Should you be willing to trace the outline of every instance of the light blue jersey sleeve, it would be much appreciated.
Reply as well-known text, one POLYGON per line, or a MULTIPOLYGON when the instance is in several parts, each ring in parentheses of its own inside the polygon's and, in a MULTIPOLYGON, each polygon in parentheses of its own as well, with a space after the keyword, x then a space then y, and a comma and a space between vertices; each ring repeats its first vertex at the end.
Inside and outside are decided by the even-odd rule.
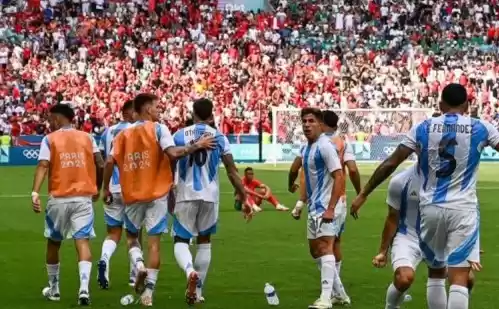
POLYGON ((406 135, 402 141, 401 144, 413 150, 413 151, 417 151, 418 143, 421 143, 421 140, 423 136, 428 136, 428 134, 430 123, 431 120, 426 120, 412 127, 408 133, 406 135))
POLYGON ((168 148, 175 146, 174 140, 169 129, 163 124, 156 123, 155 126, 156 126, 156 130, 157 140, 162 150, 166 150, 168 148))
POLYGON ((321 155, 327 169, 329 173, 342 169, 342 168, 336 149, 335 145, 328 139, 322 139, 324 140, 320 141, 318 147, 319 147, 319 151, 321 155))
POLYGON ((489 147, 495 148, 499 143, 499 131, 490 123, 486 121, 481 120, 479 121, 483 124, 487 131, 487 143, 489 147))
POLYGON ((108 136, 109 128, 106 128, 102 135, 100 140, 99 143, 99 150, 104 153, 105 156, 109 155, 110 149, 106 149, 106 145, 107 141, 109 138, 108 136))

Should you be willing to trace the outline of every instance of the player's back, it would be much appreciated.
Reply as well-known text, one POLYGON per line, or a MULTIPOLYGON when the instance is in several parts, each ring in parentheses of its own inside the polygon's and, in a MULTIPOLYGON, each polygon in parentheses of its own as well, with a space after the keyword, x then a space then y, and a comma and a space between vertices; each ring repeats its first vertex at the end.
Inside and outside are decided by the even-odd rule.
POLYGON ((210 135, 216 137, 216 148, 209 150, 202 149, 177 161, 176 180, 176 202, 200 200, 217 203, 219 199, 219 189, 218 174, 219 166, 222 156, 230 152, 228 140, 224 135, 214 128, 206 124, 199 123, 188 127, 181 129, 174 134, 174 141, 176 146, 186 146, 194 143, 204 135, 210 135))
POLYGON ((61 129, 47 135, 42 141, 50 152, 49 160, 50 164, 49 183, 49 192, 52 197, 72 197, 91 196, 97 193, 96 178, 96 169, 94 159, 94 151, 95 143, 92 136, 85 132, 73 129, 61 129))
POLYGON ((477 207, 476 184, 476 175, 482 150, 493 141, 498 138, 496 130, 488 123, 480 120, 457 114, 445 114, 439 117, 430 118, 414 128, 415 141, 419 152, 419 167, 422 177, 420 196, 420 206, 433 205, 457 209, 477 207))
MULTIPOLYGON (((106 158, 110 153, 112 148, 113 142, 117 135, 129 127, 133 125, 128 122, 120 122, 111 126, 105 130, 100 141, 99 148, 103 153, 106 158)), ((111 193, 120 193, 121 189, 119 178, 119 170, 117 166, 114 166, 111 180, 110 189, 111 193)))
POLYGON ((411 236, 417 238, 416 228, 419 209, 419 200, 420 178, 418 174, 416 165, 412 165, 392 177, 388 185, 387 204, 399 211, 399 216, 398 233, 411 236))

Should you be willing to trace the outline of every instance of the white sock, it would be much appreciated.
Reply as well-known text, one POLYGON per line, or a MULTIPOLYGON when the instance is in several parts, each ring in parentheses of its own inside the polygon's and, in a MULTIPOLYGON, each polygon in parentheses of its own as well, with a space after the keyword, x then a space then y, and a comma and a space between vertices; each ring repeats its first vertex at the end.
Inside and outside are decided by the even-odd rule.
POLYGON ((60 265, 59 263, 57 264, 47 264, 46 266, 48 277, 49 282, 49 286, 52 290, 53 293, 59 293, 59 281, 60 265))
POLYGON ((319 271, 321 271, 322 267, 322 263, 321 258, 316 258, 315 261, 317 265, 319 271))
POLYGON ((129 271, 130 280, 135 280, 136 276, 136 270, 133 262, 130 259, 130 266, 129 264, 130 273, 129 271))
POLYGON ((427 301, 428 309, 443 309, 447 308, 447 302, 446 285, 446 280, 444 279, 428 278, 427 285, 427 301))
POLYGON ((321 300, 329 302, 332 293, 334 280, 335 266, 335 259, 334 255, 326 255, 321 257, 321 300))
POLYGON ((131 262, 135 265, 135 269, 141 270, 145 268, 142 250, 138 247, 132 247, 129 251, 129 257, 131 262))
POLYGON ((334 272, 333 291, 333 296, 337 296, 343 299, 347 298, 347 294, 345 290, 338 272, 335 266, 334 272))
POLYGON ((146 287, 147 288, 151 290, 154 290, 158 277, 159 271, 159 269, 152 269, 148 268, 147 270, 146 287))
POLYGON ((188 277, 194 270, 192 260, 192 255, 189 249, 189 244, 184 243, 180 242, 176 242, 174 246, 174 254, 176 258, 178 264, 180 268, 184 270, 187 276, 188 277))
POLYGON ((386 304, 385 309, 398 309, 403 302, 404 300, 404 296, 405 292, 401 292, 395 287, 393 283, 391 283, 387 290, 386 295, 386 304))
POLYGON ((117 243, 110 239, 107 239, 103 242, 101 256, 101 260, 105 261, 108 265, 109 263, 109 261, 114 253, 115 249, 116 251, 117 243))
POLYGON ((469 293, 467 288, 463 286, 455 285, 451 285, 449 289, 449 292, 448 305, 447 309, 468 309, 469 305, 469 293))
POLYGON ((81 261, 78 263, 79 269, 80 283, 80 287, 79 292, 84 291, 89 292, 89 280, 91 272, 92 264, 91 262, 87 261, 81 261))
POLYGON ((198 297, 202 297, 202 290, 204 286, 208 270, 210 265, 211 259, 211 243, 205 244, 199 244, 197 247, 197 251, 194 264, 195 264, 195 268, 198 272, 200 281, 197 288, 196 293, 198 297))
POLYGON ((342 261, 337 261, 336 264, 336 270, 338 274, 339 277, 341 272, 342 261))

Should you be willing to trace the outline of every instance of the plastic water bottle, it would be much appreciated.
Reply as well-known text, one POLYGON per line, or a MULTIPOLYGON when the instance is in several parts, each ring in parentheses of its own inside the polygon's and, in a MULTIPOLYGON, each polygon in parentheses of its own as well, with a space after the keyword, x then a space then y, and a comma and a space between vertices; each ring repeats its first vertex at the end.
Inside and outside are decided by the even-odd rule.
POLYGON ((279 300, 274 287, 268 283, 266 283, 264 289, 264 291, 267 301, 270 306, 275 306, 279 305, 279 300))
POLYGON ((134 298, 133 295, 128 294, 128 295, 123 296, 120 301, 121 305, 126 306, 132 304, 134 302, 134 298))

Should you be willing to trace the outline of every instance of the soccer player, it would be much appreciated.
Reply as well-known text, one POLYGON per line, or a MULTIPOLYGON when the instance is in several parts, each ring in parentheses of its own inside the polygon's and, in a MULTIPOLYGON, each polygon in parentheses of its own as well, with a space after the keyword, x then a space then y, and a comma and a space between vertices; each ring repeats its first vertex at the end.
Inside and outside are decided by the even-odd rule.
MULTIPOLYGON (((202 293, 211 259, 211 235, 215 234, 218 219, 219 199, 219 192, 218 167, 221 159, 226 169, 228 178, 236 191, 241 201, 246 201, 246 194, 245 189, 240 179, 230 151, 228 139, 216 129, 209 125, 213 118, 213 105, 211 101, 206 99, 199 99, 193 103, 194 124, 180 130, 174 134, 175 145, 180 146, 193 144, 204 135, 215 137, 216 147, 209 150, 199 150, 179 160, 177 166, 176 204, 174 210, 174 253, 179 266, 186 273, 187 281, 186 300, 189 305, 198 302, 205 302, 202 293), (189 241, 196 236, 197 251, 194 263, 189 247, 189 241)), ((244 203, 244 212, 249 220, 251 217, 252 211, 248 203, 244 203)))
POLYGON ((279 203, 272 193, 269 187, 265 184, 258 180, 254 176, 254 171, 251 167, 247 167, 244 172, 244 177, 242 178, 242 182, 248 195, 248 202, 256 213, 262 211, 261 205, 263 200, 267 201, 274 206, 276 210, 281 211, 287 211, 290 209, 285 206, 279 203))
MULTIPOLYGON (((380 248, 377 255, 373 259, 373 265, 380 268, 386 266, 389 247, 391 246, 391 260, 394 272, 393 282, 388 288, 386 296, 386 304, 385 309, 394 309, 399 308, 403 301, 405 292, 409 289, 413 282, 416 268, 422 260, 423 253, 419 247, 419 241, 417 233, 417 226, 419 203, 420 178, 418 174, 417 165, 414 164, 393 177, 390 181, 388 187, 387 201, 388 207, 388 214, 385 221, 380 248)), ((433 300, 434 286, 438 286, 443 290, 442 279, 437 279, 429 278, 427 283, 428 301, 433 300)), ((470 258, 470 262, 478 266, 480 262, 479 251, 479 245, 477 241, 474 249, 473 254, 470 258)), ((431 302, 427 304, 430 309, 439 308, 437 304, 431 302)), ((471 291, 473 284, 473 280, 470 277, 467 288, 471 291)))
MULTIPOLYGON (((343 169, 344 174, 348 168, 350 179, 356 191, 360 192, 361 187, 360 180, 360 175, 355 160, 355 156, 352 149, 337 133, 338 116, 332 111, 323 111, 323 133, 328 136, 335 146, 343 169)), ((336 274, 333 289, 332 302, 335 304, 350 305, 351 301, 345 291, 340 277, 340 273, 342 261, 341 240, 341 235, 344 230, 345 221, 342 222, 340 232, 334 241, 334 252, 336 263, 336 274)), ((303 204, 306 199, 305 181, 304 177, 303 168, 300 171, 300 198, 292 212, 293 218, 300 219, 303 204)), ((346 185, 345 183, 342 197, 343 201, 335 211, 346 214, 346 185)), ((299 157, 293 164, 292 169, 296 170, 301 167, 301 158, 299 157)), ((290 192, 297 188, 291 187, 290 192)))
MULTIPOLYGON (((344 187, 344 178, 340 161, 335 147, 328 136, 322 134, 323 116, 319 109, 311 108, 305 108, 300 111, 304 134, 309 144, 302 147, 300 151, 304 171, 308 206, 307 235, 311 255, 317 262, 321 270, 321 281, 322 287, 320 297, 308 308, 323 309, 332 308, 331 297, 336 274, 335 258, 333 249, 335 238, 339 235, 346 213, 339 211, 344 208, 341 206, 344 187)), ((288 182, 289 188, 293 186, 298 175, 298 171, 290 171, 288 182)))
POLYGON ((135 286, 136 293, 141 293, 140 302, 146 306, 152 306, 152 298, 155 285, 158 277, 160 262, 160 239, 167 226, 167 197, 173 182, 173 178, 170 161, 193 153, 199 150, 214 147, 214 137, 203 137, 195 143, 185 147, 175 147, 172 136, 166 126, 158 123, 159 115, 157 107, 158 97, 151 94, 139 94, 135 98, 133 103, 137 121, 130 127, 122 131, 114 140, 111 152, 108 157, 104 171, 104 184, 105 202, 109 203, 110 192, 109 187, 115 164, 119 168, 121 193, 125 207, 125 226, 130 244, 129 255, 137 271, 135 286), (148 234, 148 254, 147 269, 144 262, 143 253, 138 240, 138 234, 142 226, 148 234))
POLYGON ((49 281, 49 286, 43 290, 44 297, 52 301, 60 301, 59 278, 60 263, 59 258, 59 252, 62 240, 67 237, 74 240, 79 262, 78 264, 80 281, 78 303, 85 306, 90 304, 89 287, 89 280, 92 266, 89 239, 95 236, 93 227, 94 215, 92 200, 97 200, 102 182, 102 174, 103 160, 93 137, 87 133, 73 129, 71 125, 75 114, 69 105, 56 104, 50 109, 49 122, 53 132, 43 138, 33 183, 32 198, 32 205, 35 212, 40 213, 42 209, 39 194, 40 189, 47 173, 49 174, 48 185, 49 196, 45 212, 45 236, 47 240, 46 264, 49 281))
MULTIPOLYGON (((112 196, 112 202, 108 205, 104 203, 104 215, 107 228, 107 236, 102 245, 101 257, 98 264, 98 284, 103 289, 107 289, 109 285, 109 276, 110 260, 116 249, 122 235, 122 229, 124 222, 124 205, 121 196, 121 188, 118 167, 114 166, 110 187, 110 192, 112 196)), ((133 100, 129 100, 124 103, 121 111, 123 120, 107 129, 102 136, 99 147, 104 156, 107 157, 111 150, 114 138, 123 130, 131 126, 134 112, 133 107, 133 100)), ((130 261, 130 269, 129 284, 134 287, 135 281, 135 273, 132 261, 130 261)))
POLYGON ((476 177, 481 153, 487 145, 499 151, 499 132, 490 123, 462 115, 468 110, 466 89, 458 84, 449 84, 443 89, 440 105, 443 116, 428 119, 413 127, 391 156, 379 165, 364 188, 352 203, 351 214, 356 218, 360 208, 372 191, 392 174, 400 164, 414 152, 418 154, 418 167, 421 179, 420 198, 420 222, 419 243, 429 270, 429 278, 440 279, 441 284, 432 286, 433 291, 428 302, 436 305, 432 308, 467 309, 469 305, 467 285, 471 266, 469 260, 478 239, 479 229, 479 221, 478 202, 476 192, 476 177), (448 299, 445 292, 446 265, 448 269, 448 278, 450 285, 448 299))

